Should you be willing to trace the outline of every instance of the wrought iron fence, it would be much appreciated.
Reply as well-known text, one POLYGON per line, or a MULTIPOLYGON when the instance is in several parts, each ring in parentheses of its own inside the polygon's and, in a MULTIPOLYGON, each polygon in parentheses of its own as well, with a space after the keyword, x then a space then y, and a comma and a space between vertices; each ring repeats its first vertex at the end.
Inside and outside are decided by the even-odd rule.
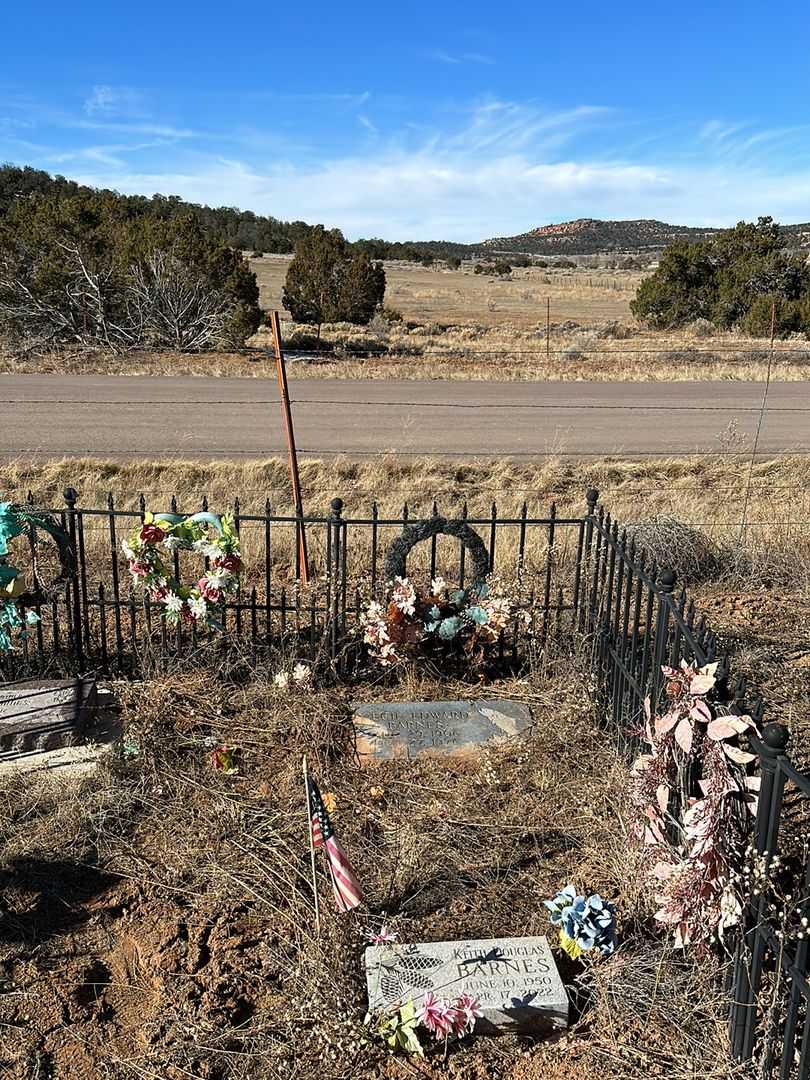
MULTIPOLYGON (((151 663, 189 653, 213 642, 224 651, 234 647, 260 653, 276 649, 293 650, 301 657, 323 655, 334 661, 358 626, 365 603, 381 592, 386 547, 414 520, 406 504, 398 516, 387 516, 374 503, 366 516, 346 516, 341 498, 333 499, 326 513, 303 517, 275 513, 268 502, 261 513, 244 512, 237 499, 232 509, 243 552, 243 566, 238 591, 221 606, 221 632, 211 636, 193 623, 167 624, 162 607, 132 587, 120 541, 143 521, 147 506, 141 497, 136 508, 120 509, 110 495, 105 507, 82 507, 75 489, 65 489, 65 505, 50 510, 70 536, 77 560, 76 574, 56 596, 36 600, 29 606, 40 618, 18 649, 0 657, 0 676, 7 679, 61 671, 80 672, 93 667, 102 672, 137 673, 147 652, 151 663), (300 529, 307 529, 310 584, 302 585, 300 529)), ((543 517, 530 514, 526 502, 512 515, 503 515, 493 502, 487 515, 470 515, 465 503, 458 515, 480 534, 487 548, 489 571, 504 579, 532 612, 531 637, 545 640, 551 632, 574 623, 582 592, 578 564, 583 548, 585 517, 560 517, 553 504, 543 517)), ((409 556, 409 570, 464 585, 470 572, 464 544, 435 534, 409 556)), ((199 555, 173 551, 171 572, 178 581, 195 581, 200 575, 199 555)), ((207 501, 193 508, 183 507, 172 497, 169 509, 172 513, 208 510, 207 501)))
POLYGON ((787 755, 788 730, 776 723, 765 725, 761 738, 751 737, 751 746, 758 756, 761 781, 754 844, 759 866, 745 914, 744 932, 737 946, 732 981, 731 1037, 734 1056, 744 1060, 755 1056, 763 1079, 806 1080, 810 1075, 810 814, 810 776, 798 771, 787 755))
MULTIPOLYGON (((764 724, 761 738, 749 737, 761 783, 753 835, 754 854, 759 857, 763 876, 751 880, 730 972, 730 1039, 733 1056, 742 1061, 755 1059, 761 1080, 809 1080, 810 1072, 810 777, 799 771, 786 755, 788 732, 781 724, 764 724)), ((718 697, 729 710, 750 715, 762 726, 764 704, 760 695, 749 695, 744 679, 732 680, 728 658, 718 654, 717 640, 683 590, 676 592, 673 572, 648 562, 645 555, 596 502, 596 492, 589 492, 589 513, 585 523, 580 573, 587 593, 577 612, 578 627, 589 635, 602 705, 601 714, 624 753, 634 754, 641 748, 637 732, 643 723, 645 698, 654 712, 663 692, 662 666, 695 661, 700 665, 718 660, 718 697)))

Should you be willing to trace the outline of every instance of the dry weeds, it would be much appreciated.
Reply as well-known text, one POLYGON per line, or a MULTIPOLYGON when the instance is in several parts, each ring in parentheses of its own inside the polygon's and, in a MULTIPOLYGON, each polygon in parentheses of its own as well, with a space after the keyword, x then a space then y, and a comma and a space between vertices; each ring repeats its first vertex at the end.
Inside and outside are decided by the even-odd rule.
MULTIPOLYGON (((530 736, 466 761, 384 762, 368 770, 357 766, 350 751, 348 690, 280 697, 262 678, 242 687, 198 671, 120 687, 127 752, 110 771, 71 789, 49 782, 15 781, 0 790, 4 913, 1 953, 7 992, 0 999, 5 1074, 18 1080, 39 1076, 217 1080, 403 1077, 415 1072, 362 1042, 361 929, 388 922, 408 941, 547 932, 541 900, 569 879, 617 900, 623 948, 581 980, 563 963, 580 1022, 563 1042, 537 1047, 518 1037, 472 1040, 442 1063, 440 1053, 418 1067, 416 1076, 579 1078, 730 1076, 715 966, 674 961, 653 939, 622 812, 625 770, 596 724, 573 659, 561 658, 527 678, 503 683, 498 692, 531 705, 537 725, 530 736), (342 918, 331 910, 324 882, 324 929, 320 940, 314 932, 300 766, 305 751, 319 779, 336 797, 335 823, 367 890, 363 915, 342 918), (210 767, 209 739, 240 746, 240 775, 227 778, 210 767)), ((412 678, 393 691, 355 690, 354 696, 447 697, 457 689, 412 678)))
MULTIPOLYGON (((747 587, 781 586, 789 595, 810 587, 810 495, 806 487, 807 463, 803 456, 785 456, 755 462, 746 528, 740 526, 748 475, 735 459, 719 454, 660 460, 559 461, 551 457, 538 465, 509 461, 457 463, 434 459, 403 459, 392 456, 364 462, 306 459, 300 463, 305 509, 314 516, 328 516, 330 500, 340 495, 348 518, 369 519, 375 499, 381 518, 399 516, 406 501, 412 518, 431 514, 433 499, 448 517, 461 512, 465 500, 471 517, 489 515, 495 502, 500 517, 518 517, 524 499, 530 516, 545 517, 553 500, 561 517, 581 517, 585 509, 585 491, 593 485, 600 490, 603 502, 620 524, 639 528, 660 562, 674 562, 688 582, 709 576, 747 587), (712 574, 696 564, 704 557, 695 551, 695 533, 705 553, 711 552, 712 574), (660 525, 661 519, 675 519, 680 525, 675 532, 660 525)), ((199 509, 203 496, 219 511, 232 507, 238 494, 241 514, 264 514, 267 499, 277 515, 291 513, 287 463, 282 460, 228 462, 151 461, 115 462, 65 459, 58 461, 0 463, 0 488, 8 497, 22 499, 30 490, 38 503, 59 508, 65 485, 77 487, 81 507, 102 507, 111 492, 119 509, 137 509, 138 493, 143 491, 148 509, 168 509, 173 494, 184 512, 199 509)), ((370 529, 360 524, 349 531, 350 573, 358 579, 368 574, 370 529)), ((264 525, 245 521, 242 536, 247 561, 263 564, 264 525)), ((104 518, 86 521, 86 543, 91 554, 96 544, 100 560, 109 561, 109 535, 104 518)), ((503 526, 498 533, 498 566, 515 566, 519 527, 503 526)), ((290 566, 292 529, 275 528, 273 564, 280 573, 290 566)), ((537 527, 528 534, 527 561, 542 570, 545 557, 546 531, 537 527)), ((312 548, 318 563, 325 555, 325 528, 312 526, 312 548)), ((561 528, 557 540, 560 558, 570 556, 572 534, 561 528)), ((394 525, 381 528, 381 545, 398 532, 394 525)))

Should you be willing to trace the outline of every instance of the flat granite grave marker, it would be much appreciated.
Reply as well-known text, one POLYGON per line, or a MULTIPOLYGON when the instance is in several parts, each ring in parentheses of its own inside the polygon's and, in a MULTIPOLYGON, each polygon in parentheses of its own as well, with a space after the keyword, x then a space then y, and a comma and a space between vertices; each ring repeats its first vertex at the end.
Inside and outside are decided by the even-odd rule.
POLYGON ((80 679, 58 680, 30 680, 0 685, 0 761, 12 757, 77 745, 82 739, 85 728, 93 713, 97 698, 96 678, 90 676, 80 679))
POLYGON ((531 712, 525 704, 504 699, 490 700, 374 703, 355 706, 354 719, 357 751, 361 758, 406 758, 435 753, 464 756, 486 743, 514 737, 524 733, 532 724, 531 712))
POLYGON ((475 1030, 479 1035, 518 1032, 550 1035, 568 1025, 568 998, 558 972, 546 936, 519 938, 500 938, 407 945, 368 946, 365 951, 365 966, 370 1010, 387 1010, 411 997, 419 1010, 426 992, 432 992, 438 998, 454 999, 465 992, 478 999, 483 1016, 476 1021, 475 1030))

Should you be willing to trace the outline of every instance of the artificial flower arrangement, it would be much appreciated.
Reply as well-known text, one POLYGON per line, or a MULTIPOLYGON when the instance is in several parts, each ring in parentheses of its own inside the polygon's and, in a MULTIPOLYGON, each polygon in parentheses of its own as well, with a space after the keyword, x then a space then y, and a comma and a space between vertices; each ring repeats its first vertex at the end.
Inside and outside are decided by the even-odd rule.
POLYGON ((189 517, 173 514, 159 514, 145 513, 142 525, 133 531, 122 546, 134 585, 143 587, 150 599, 162 605, 168 623, 175 624, 182 619, 219 629, 221 625, 212 615, 212 609, 218 608, 237 589, 242 565, 239 539, 232 514, 220 516, 207 513, 199 513, 189 517), (165 560, 178 550, 193 551, 209 560, 211 565, 194 585, 184 585, 175 579, 165 560))
POLYGON ((551 912, 550 919, 552 926, 558 928, 560 948, 574 960, 594 950, 602 956, 610 956, 616 948, 616 918, 614 906, 601 898, 600 894, 593 894, 587 897, 578 894, 575 887, 569 883, 550 900, 545 900, 544 905, 551 912))
POLYGON ((634 762, 629 793, 636 812, 635 833, 649 853, 648 873, 658 906, 655 919, 673 933, 676 948, 722 941, 725 930, 739 922, 743 906, 736 885, 755 808, 758 778, 746 776, 745 766, 755 757, 737 745, 737 736, 758 729, 749 715, 715 715, 706 698, 716 686, 718 663, 699 666, 682 661, 678 668, 663 666, 667 709, 653 719, 647 701, 647 717, 642 736, 650 749, 634 762), (696 774, 700 795, 692 794, 691 779, 696 774))
POLYGON ((430 589, 419 588, 406 577, 396 577, 389 587, 385 604, 371 601, 361 618, 364 642, 369 646, 369 655, 383 666, 392 666, 409 657, 427 651, 461 649, 473 665, 484 663, 506 629, 518 622, 528 626, 531 615, 501 591, 484 582, 478 582, 467 588, 450 589, 441 576, 432 580, 430 589))
POLYGON ((286 691, 291 688, 310 689, 312 685, 312 668, 306 663, 299 661, 292 666, 291 671, 284 667, 273 676, 273 685, 277 690, 286 691))
MULTIPOLYGON (((40 618, 36 612, 26 607, 26 600, 30 601, 24 575, 17 567, 10 565, 7 560, 9 541, 22 535, 27 525, 48 533, 56 543, 60 564, 60 574, 46 591, 52 592, 67 580, 75 570, 75 555, 69 537, 49 514, 33 511, 29 508, 7 502, 0 502, 0 652, 11 651, 13 643, 12 635, 18 633, 20 638, 25 639, 29 627, 39 622, 40 618)), ((42 592, 36 599, 42 600, 42 592)))

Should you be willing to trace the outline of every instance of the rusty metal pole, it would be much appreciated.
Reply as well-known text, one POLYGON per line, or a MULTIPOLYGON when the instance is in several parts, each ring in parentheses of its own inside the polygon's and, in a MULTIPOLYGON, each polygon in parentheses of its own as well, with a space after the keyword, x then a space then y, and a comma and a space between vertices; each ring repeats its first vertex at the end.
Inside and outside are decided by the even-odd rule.
POLYGON ((292 415, 289 397, 286 370, 282 344, 279 315, 278 310, 270 313, 270 322, 277 368, 278 382, 287 442, 293 499, 297 521, 297 565, 298 574, 303 584, 307 585, 309 581, 309 574, 305 526, 292 415))

